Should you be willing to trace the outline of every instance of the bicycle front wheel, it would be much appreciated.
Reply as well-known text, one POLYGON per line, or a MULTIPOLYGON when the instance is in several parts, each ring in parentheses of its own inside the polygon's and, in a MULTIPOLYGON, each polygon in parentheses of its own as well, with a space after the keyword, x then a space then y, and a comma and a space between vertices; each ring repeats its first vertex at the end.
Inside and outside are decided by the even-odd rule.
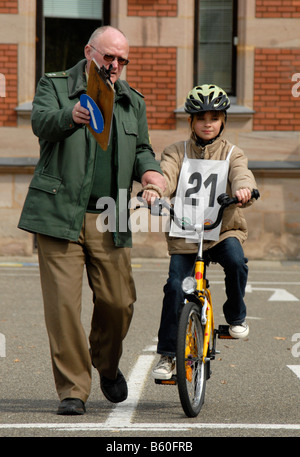
POLYGON ((189 302, 184 305, 180 318, 178 330, 176 362, 177 370, 177 380, 179 395, 182 407, 185 413, 189 417, 194 417, 198 415, 204 402, 208 365, 202 361, 204 332, 200 319, 200 309, 195 303, 189 302))

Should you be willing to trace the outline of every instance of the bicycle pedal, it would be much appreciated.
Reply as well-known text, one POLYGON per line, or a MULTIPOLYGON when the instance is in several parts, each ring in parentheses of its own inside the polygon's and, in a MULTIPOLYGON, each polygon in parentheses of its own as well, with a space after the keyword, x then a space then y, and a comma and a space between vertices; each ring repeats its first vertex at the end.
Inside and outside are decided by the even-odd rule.
POLYGON ((174 375, 169 379, 162 380, 160 379, 155 379, 155 384, 168 385, 177 385, 177 377, 178 376, 174 375))
POLYGON ((229 325, 219 325, 217 333, 219 339, 235 339, 229 333, 229 325))

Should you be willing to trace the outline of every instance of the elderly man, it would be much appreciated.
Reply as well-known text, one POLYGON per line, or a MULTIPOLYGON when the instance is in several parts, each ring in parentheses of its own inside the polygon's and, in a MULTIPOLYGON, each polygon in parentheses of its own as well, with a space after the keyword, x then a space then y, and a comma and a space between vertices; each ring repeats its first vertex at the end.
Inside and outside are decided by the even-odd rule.
POLYGON ((40 158, 31 182, 19 223, 20 228, 37 234, 39 261, 47 331, 49 338, 54 378, 60 402, 57 414, 84 414, 91 384, 91 364, 99 371, 101 388, 106 398, 112 402, 121 402, 127 398, 127 384, 119 368, 123 340, 127 333, 133 313, 133 304, 136 298, 130 260, 131 234, 129 229, 120 228, 118 217, 120 210, 120 190, 129 197, 133 179, 163 191, 165 187, 165 181, 149 142, 145 104, 142 96, 125 82, 119 79, 123 69, 128 63, 129 45, 123 33, 111 26, 96 29, 84 49, 86 58, 67 71, 46 74, 39 82, 33 104, 32 119, 32 128, 40 143, 40 158), (86 92, 90 65, 93 58, 100 67, 110 68, 110 78, 115 91, 111 139, 107 150, 102 149, 86 126, 90 121, 89 111, 80 105, 80 95, 86 92), (88 345, 81 319, 82 276, 85 265, 93 297, 94 306, 88 345), (96 223, 100 210, 96 204, 100 197, 112 197, 116 203, 116 228, 113 232, 97 229, 96 223))

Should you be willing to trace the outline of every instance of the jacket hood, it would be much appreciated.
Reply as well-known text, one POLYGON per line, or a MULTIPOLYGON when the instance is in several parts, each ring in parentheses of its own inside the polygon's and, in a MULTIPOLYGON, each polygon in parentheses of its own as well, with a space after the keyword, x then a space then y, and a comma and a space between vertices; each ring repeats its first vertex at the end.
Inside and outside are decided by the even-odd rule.
POLYGON ((224 143, 224 138, 223 140, 222 135, 220 135, 216 138, 215 138, 213 142, 210 142, 204 145, 200 145, 196 139, 195 138, 193 134, 191 134, 190 140, 190 144, 191 148, 195 154, 197 156, 201 158, 207 157, 208 158, 212 157, 224 143))

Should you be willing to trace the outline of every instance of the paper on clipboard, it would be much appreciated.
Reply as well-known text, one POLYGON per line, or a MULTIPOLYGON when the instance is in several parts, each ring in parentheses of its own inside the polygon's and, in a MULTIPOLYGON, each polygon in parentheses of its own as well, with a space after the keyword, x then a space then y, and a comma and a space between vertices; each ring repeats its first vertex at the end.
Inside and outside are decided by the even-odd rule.
POLYGON ((109 79, 109 76, 104 66, 100 68, 93 58, 90 65, 87 89, 87 94, 96 104, 99 108, 102 114, 104 122, 104 127, 102 132, 98 133, 93 129, 91 125, 87 125, 87 127, 103 150, 107 150, 110 139, 113 114, 114 98, 115 92, 112 84, 109 79))

